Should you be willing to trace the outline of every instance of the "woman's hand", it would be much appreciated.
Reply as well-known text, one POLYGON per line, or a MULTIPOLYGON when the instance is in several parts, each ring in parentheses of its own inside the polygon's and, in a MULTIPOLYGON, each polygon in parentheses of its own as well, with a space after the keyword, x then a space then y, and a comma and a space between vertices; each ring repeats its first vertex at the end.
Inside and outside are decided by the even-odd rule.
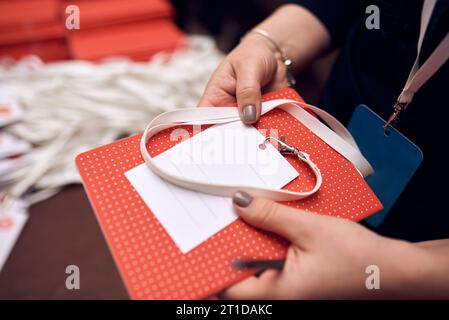
MULTIPOLYGON (((243 122, 250 124, 256 122, 260 115, 261 93, 275 90, 287 86, 286 75, 286 68, 282 61, 279 53, 271 42, 260 34, 249 33, 235 49, 226 57, 213 74, 200 101, 198 106, 221 106, 237 103, 243 122)), ((328 49, 330 45, 330 37, 324 25, 309 11, 295 4, 286 4, 281 6, 269 17, 256 27, 265 30, 276 43, 293 62, 295 67, 295 71, 299 71, 304 68, 328 49)))
POLYGON ((254 123, 259 119, 261 107, 261 93, 262 89, 269 91, 278 89, 287 86, 286 77, 286 68, 282 62, 273 46, 268 40, 257 34, 248 34, 236 48, 226 57, 213 74, 199 103, 199 106, 223 106, 237 103, 242 121, 248 124, 254 123))
MULTIPOLYGON (((234 197, 234 206, 237 213, 247 222, 259 228, 279 234, 291 242, 283 270, 267 270, 258 277, 253 276, 229 288, 224 294, 224 298, 235 299, 319 299, 328 298, 332 299, 353 298, 397 298, 426 296, 426 292, 419 286, 431 280, 429 269, 437 270, 432 264, 427 262, 432 261, 425 249, 410 243, 381 237, 358 224, 347 220, 315 214, 299 210, 264 199, 258 198, 252 199, 246 192, 237 192, 234 197), (380 281, 380 289, 369 290, 366 286, 367 278, 371 275, 366 273, 367 267, 372 265, 378 266, 380 281)), ((437 290, 428 290, 430 295, 442 293, 437 290)))

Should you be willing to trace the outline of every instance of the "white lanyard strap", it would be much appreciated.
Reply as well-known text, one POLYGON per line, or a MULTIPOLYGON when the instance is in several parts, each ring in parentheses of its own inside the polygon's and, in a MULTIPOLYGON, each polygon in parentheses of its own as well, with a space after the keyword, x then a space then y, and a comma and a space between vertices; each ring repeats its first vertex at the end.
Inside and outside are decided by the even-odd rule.
MULTIPOLYGON (((311 190, 304 192, 296 192, 285 190, 237 185, 211 184, 202 182, 171 174, 158 165, 152 158, 147 149, 147 142, 157 133, 165 129, 181 125, 203 125, 227 123, 240 120, 237 108, 227 107, 205 107, 203 108, 181 109, 166 112, 154 118, 148 125, 144 132, 140 142, 141 153, 147 166, 155 173, 162 178, 181 187, 213 195, 226 196, 232 196, 237 190, 245 190, 255 196, 259 196, 278 201, 290 201, 302 199, 311 195, 318 191, 322 182, 322 177, 319 169, 310 158, 308 154, 301 152, 296 153, 300 159, 310 166, 316 177, 315 187, 311 190)), ((354 140, 349 132, 341 123, 328 113, 316 107, 298 101, 283 99, 262 102, 262 115, 276 108, 280 108, 294 117, 321 139, 347 159, 365 176, 369 175, 373 170, 369 163, 363 156, 357 147, 354 140), (327 126, 304 109, 302 107, 309 108, 326 122, 327 126)))
POLYGON ((387 126, 394 122, 398 117, 401 111, 406 109, 407 107, 413 99, 414 95, 442 66, 449 59, 449 33, 447 33, 443 39, 421 67, 419 65, 419 59, 424 38, 437 1, 438 0, 425 0, 423 5, 421 17, 420 32, 417 47, 417 56, 412 67, 405 85, 394 107, 394 111, 386 125, 387 126))

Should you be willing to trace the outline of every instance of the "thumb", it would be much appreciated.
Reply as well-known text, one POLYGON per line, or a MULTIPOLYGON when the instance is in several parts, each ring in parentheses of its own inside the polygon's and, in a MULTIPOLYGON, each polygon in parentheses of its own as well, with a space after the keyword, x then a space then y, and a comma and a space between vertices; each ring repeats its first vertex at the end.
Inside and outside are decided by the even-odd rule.
POLYGON ((235 209, 239 216, 248 223, 261 229, 275 233, 280 235, 303 248, 308 246, 319 233, 322 226, 322 217, 317 214, 308 212, 282 205, 270 200, 262 198, 252 198, 247 192, 239 191, 234 194, 233 201, 235 209))
POLYGON ((252 124, 258 121, 261 111, 261 84, 263 76, 263 69, 255 63, 247 60, 238 63, 234 68, 236 75, 236 98, 242 121, 247 124, 252 124))

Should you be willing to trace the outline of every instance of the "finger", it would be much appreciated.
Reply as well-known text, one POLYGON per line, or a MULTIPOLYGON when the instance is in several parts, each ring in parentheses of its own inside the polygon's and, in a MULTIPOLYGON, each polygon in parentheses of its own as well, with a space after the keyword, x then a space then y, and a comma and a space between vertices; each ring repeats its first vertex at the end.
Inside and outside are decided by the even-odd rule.
POLYGON ((213 103, 208 94, 206 94, 206 90, 205 92, 201 98, 197 105, 199 107, 212 107, 213 105, 213 103))
POLYGON ((198 106, 202 107, 207 106, 221 106, 228 105, 236 103, 235 95, 236 85, 236 81, 233 73, 233 69, 228 62, 224 61, 214 72, 209 80, 207 84, 204 92, 198 104, 198 106))
POLYGON ((243 220, 252 225, 267 231, 273 232, 282 236, 294 243, 303 248, 307 247, 312 241, 316 237, 320 234, 320 230, 324 227, 324 217, 298 209, 279 204, 273 201, 262 198, 253 198, 246 192, 240 191, 235 193, 233 199, 235 210, 243 220))
POLYGON ((255 61, 247 60, 240 61, 235 65, 234 69, 236 76, 236 92, 237 104, 239 108, 242 121, 247 124, 255 123, 259 119, 261 111, 261 85, 263 78, 263 67, 255 61))
MULTIPOLYGON (((206 89, 198 104, 199 107, 227 106, 236 104, 236 99, 234 94, 230 93, 224 88, 222 84, 210 83, 206 89)), ((232 92, 236 91, 234 87, 234 91, 230 91, 232 92)))
POLYGON ((263 299, 273 298, 276 291, 279 275, 279 271, 269 270, 262 273, 260 277, 253 276, 246 279, 229 288, 223 292, 222 297, 226 299, 236 300, 263 299))
POLYGON ((236 104, 236 100, 234 95, 228 93, 221 88, 217 87, 213 87, 204 93, 203 97, 201 99, 198 103, 198 107, 214 107, 231 106, 236 104))
POLYGON ((273 80, 271 81, 266 85, 262 88, 262 93, 274 91, 284 88, 289 87, 289 85, 287 81, 286 73, 286 69, 282 62, 279 62, 278 65, 276 74, 273 80))

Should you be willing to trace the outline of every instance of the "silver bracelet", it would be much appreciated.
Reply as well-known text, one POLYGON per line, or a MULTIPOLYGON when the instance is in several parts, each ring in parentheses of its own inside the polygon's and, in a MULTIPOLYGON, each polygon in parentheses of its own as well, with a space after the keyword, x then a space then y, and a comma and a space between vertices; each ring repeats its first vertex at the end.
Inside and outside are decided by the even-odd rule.
POLYGON ((278 44, 270 35, 269 33, 262 29, 258 28, 252 30, 247 34, 254 33, 264 37, 265 38, 271 42, 280 55, 283 63, 286 67, 286 79, 289 86, 292 87, 296 84, 296 81, 294 77, 291 72, 293 64, 292 60, 290 59, 278 44))

